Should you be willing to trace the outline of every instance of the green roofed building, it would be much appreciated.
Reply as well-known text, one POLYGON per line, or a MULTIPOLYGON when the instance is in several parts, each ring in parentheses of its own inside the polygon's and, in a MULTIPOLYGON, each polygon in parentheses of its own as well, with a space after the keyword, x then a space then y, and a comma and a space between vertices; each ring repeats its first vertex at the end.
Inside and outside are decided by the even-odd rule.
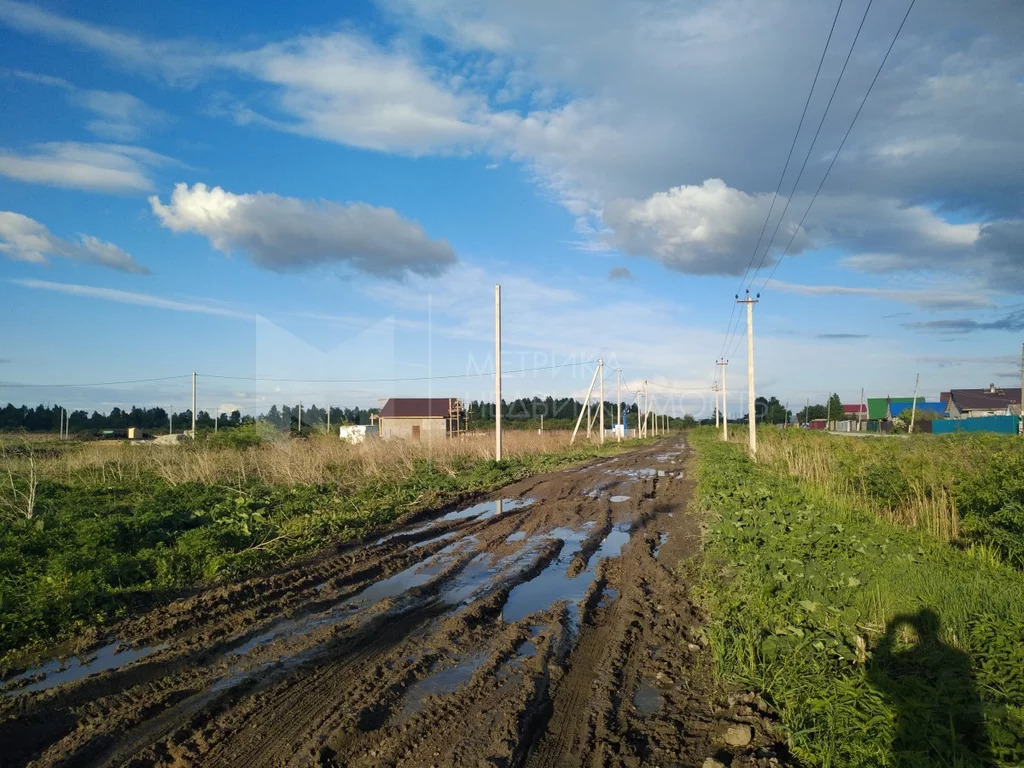
MULTIPOLYGON (((882 398, 867 398, 868 410, 868 419, 885 421, 893 419, 893 410, 897 413, 901 412, 904 408, 913 405, 915 398, 911 397, 886 397, 882 398)), ((918 404, 924 403, 926 399, 923 395, 915 399, 918 404)))

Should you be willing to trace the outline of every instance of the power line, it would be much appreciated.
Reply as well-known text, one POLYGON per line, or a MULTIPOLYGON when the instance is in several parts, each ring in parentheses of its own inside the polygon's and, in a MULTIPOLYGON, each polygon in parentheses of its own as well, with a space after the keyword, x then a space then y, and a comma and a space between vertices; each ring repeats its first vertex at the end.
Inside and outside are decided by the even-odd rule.
POLYGON ((125 384, 146 383, 188 378, 192 374, 184 374, 180 375, 155 378, 95 383, 69 384, 45 384, 31 383, 27 384, 6 382, 0 383, 0 387, 19 388, 61 388, 84 387, 109 386, 125 384))
POLYGON ((810 88, 792 142, 769 209, 745 272, 744 277, 737 292, 741 291, 755 259, 764 234, 772 213, 792 157, 812 97, 842 8, 843 0, 840 0, 810 88))
POLYGON ((917 0, 911 0, 906 12, 884 56, 877 69, 843 138, 810 201, 805 211, 793 233, 786 247, 762 285, 761 291, 764 291, 765 287, 775 273, 784 258, 787 254, 820 192, 848 138, 875 84, 879 77, 890 54, 917 0))
MULTIPOLYGON (((737 294, 742 290, 755 259, 780 191, 810 104, 836 25, 844 0, 840 0, 812 81, 793 139, 768 212, 746 268, 741 279, 740 286, 737 290, 737 294)), ((734 332, 733 323, 736 312, 736 303, 732 302, 730 316, 719 357, 724 357, 734 332)))
POLYGON ((873 2, 873 0, 868 0, 859 25, 824 111, 819 122, 798 174, 779 219, 776 224, 771 237, 759 262, 751 277, 747 287, 751 287, 758 273, 765 263, 775 238, 788 210, 800 181, 808 163, 824 123, 847 68, 873 2))
MULTIPOLYGON (((234 376, 200 373, 200 377, 232 380, 298 383, 344 383, 411 382, 493 376, 495 371, 484 371, 486 372, 417 377, 339 379, 302 379, 234 376)), ((502 370, 502 375, 546 370, 550 370, 594 364, 597 360, 590 360, 558 365, 502 370)))

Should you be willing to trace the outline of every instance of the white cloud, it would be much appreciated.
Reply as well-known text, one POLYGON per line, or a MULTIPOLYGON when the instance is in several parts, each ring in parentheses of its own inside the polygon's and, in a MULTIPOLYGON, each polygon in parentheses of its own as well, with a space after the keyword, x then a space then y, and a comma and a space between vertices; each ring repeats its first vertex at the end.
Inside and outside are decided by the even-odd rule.
POLYGON ((150 271, 137 263, 130 255, 114 244, 89 235, 79 235, 78 242, 63 239, 54 235, 41 223, 24 215, 9 211, 0 211, 0 251, 16 260, 42 264, 48 263, 48 258, 55 256, 106 267, 119 271, 147 275, 150 271))
POLYGON ((265 193, 235 194, 218 187, 209 188, 204 184, 177 184, 167 205, 154 196, 149 199, 152 209, 165 227, 177 232, 192 232, 207 237, 213 246, 222 252, 243 251, 257 266, 276 271, 286 271, 330 263, 346 265, 360 272, 398 279, 408 273, 438 275, 458 260, 447 240, 431 240, 420 225, 403 218, 393 209, 376 207, 361 203, 340 204, 328 201, 311 201, 265 193))
POLYGON ((487 132, 480 118, 486 113, 486 101, 477 95, 462 96, 412 59, 406 52, 381 50, 368 41, 348 34, 339 33, 320 37, 305 37, 285 43, 272 44, 254 51, 222 56, 219 63, 277 87, 274 107, 286 117, 256 116, 247 108, 243 113, 244 121, 260 120, 277 128, 370 149, 419 154, 461 146, 482 145, 487 132))
POLYGON ((113 144, 66 142, 36 144, 34 152, 19 153, 0 149, 0 174, 22 181, 69 188, 108 192, 148 191, 154 186, 149 176, 149 168, 174 163, 171 159, 140 147, 113 144))
POLYGON ((64 79, 22 70, 11 70, 8 74, 27 81, 58 88, 65 91, 69 102, 93 113, 95 117, 86 124, 87 129, 102 138, 118 141, 129 141, 137 139, 146 128, 168 119, 166 114, 150 107, 133 95, 121 92, 81 89, 64 79))
POLYGON ((185 312, 223 316, 257 322, 266 322, 261 316, 247 312, 209 305, 178 301, 144 293, 92 286, 28 279, 14 279, 10 281, 25 288, 48 291, 118 303, 185 312))
POLYGON ((670 268, 689 273, 708 274, 741 274, 749 262, 752 248, 768 207, 770 195, 753 196, 728 186, 721 179, 709 179, 699 186, 681 186, 657 193, 645 200, 615 200, 604 208, 603 221, 610 231, 605 237, 606 244, 632 254, 652 256, 670 268))

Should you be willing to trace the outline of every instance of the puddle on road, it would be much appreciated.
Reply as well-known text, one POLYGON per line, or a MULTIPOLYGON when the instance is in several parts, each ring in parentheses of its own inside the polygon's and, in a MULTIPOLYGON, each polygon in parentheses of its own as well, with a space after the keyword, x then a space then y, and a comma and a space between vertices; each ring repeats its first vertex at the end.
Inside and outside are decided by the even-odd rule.
POLYGON ((453 692, 461 685, 469 681, 474 673, 487 658, 487 653, 458 656, 456 666, 434 672, 410 685, 407 690, 403 709, 398 717, 399 721, 404 720, 423 709, 424 700, 427 696, 448 694, 453 692))
MULTIPOLYGON (((378 539, 373 545, 380 545, 400 536, 411 536, 423 532, 443 523, 464 520, 477 517, 481 520, 488 519, 497 515, 523 508, 535 502, 534 498, 514 499, 503 499, 480 502, 467 507, 451 511, 438 518, 413 528, 394 531, 378 539)), ((445 538, 454 534, 444 534, 445 538)), ((421 542, 418 546, 428 542, 421 542)))
POLYGON ((564 527, 555 528, 543 538, 560 538, 564 544, 559 556, 534 578, 518 585, 511 590, 502 610, 502 618, 507 623, 513 623, 531 614, 545 610, 558 601, 569 601, 570 623, 575 624, 578 620, 578 604, 584 596, 594 575, 597 563, 603 559, 618 556, 631 536, 630 523, 620 523, 614 527, 602 541, 597 550, 589 559, 585 568, 574 577, 570 577, 567 571, 576 554, 580 551, 586 532, 564 527))
POLYGON ((309 634, 318 629, 343 620, 359 609, 375 604, 386 598, 393 597, 425 584, 442 572, 452 561, 451 555, 457 548, 466 544, 469 540, 462 540, 444 548, 429 558, 387 578, 373 583, 359 593, 347 599, 329 611, 276 622, 262 632, 230 651, 232 655, 241 656, 247 654, 256 648, 286 636, 297 637, 309 634))
POLYGON ((638 712, 642 715, 652 715, 657 713, 661 709, 662 703, 662 696, 654 687, 646 683, 641 683, 634 694, 633 699, 633 703, 638 712))
POLYGON ((669 535, 667 532, 662 532, 664 533, 659 534, 659 540, 652 553, 654 558, 657 558, 661 548, 667 540, 669 535))
POLYGON ((13 696, 23 693, 43 691, 61 684, 77 681, 91 675, 120 668, 165 648, 167 644, 136 648, 126 647, 119 641, 115 641, 99 649, 92 655, 75 657, 67 661, 56 659, 28 670, 0 683, 5 688, 11 684, 42 675, 46 677, 24 686, 9 690, 4 690, 4 694, 13 696), (124 648, 119 653, 117 648, 124 648))
POLYGON ((440 523, 467 519, 479 516, 480 520, 488 519, 497 515, 523 508, 535 502, 532 497, 522 499, 503 499, 481 502, 464 509, 452 511, 439 518, 436 522, 440 523))
POLYGON ((512 574, 526 567, 528 562, 537 555, 537 547, 527 546, 510 555, 495 560, 492 553, 482 553, 473 558, 467 566, 453 579, 451 584, 440 593, 440 600, 453 605, 467 604, 480 597, 480 593, 489 587, 493 588, 511 578, 512 574), (505 574, 505 578, 498 578, 501 574, 505 574))
POLYGON ((624 502, 630 499, 630 496, 626 495, 615 495, 610 497, 610 502, 615 503, 619 503, 624 502))
POLYGON ((525 539, 526 535, 525 531, 520 530, 511 534, 507 537, 505 541, 509 543, 521 541, 525 539))

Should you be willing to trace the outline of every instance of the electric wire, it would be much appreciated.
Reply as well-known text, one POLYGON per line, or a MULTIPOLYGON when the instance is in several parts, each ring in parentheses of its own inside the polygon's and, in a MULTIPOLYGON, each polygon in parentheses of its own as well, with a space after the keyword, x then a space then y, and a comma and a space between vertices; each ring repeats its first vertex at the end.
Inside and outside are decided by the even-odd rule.
MULTIPOLYGON (((408 382, 457 379, 490 376, 495 375, 493 370, 484 372, 417 377, 338 379, 302 379, 234 376, 201 373, 202 378, 212 378, 234 380, 299 383, 349 383, 408 382)), ((543 366, 515 369, 506 369, 501 371, 502 375, 547 370, 551 370, 595 364, 597 360, 592 360, 549 366, 543 366)))
POLYGON ((844 136, 832 158, 807 207, 784 250, 763 283, 760 290, 764 291, 766 286, 777 270, 783 259, 788 253, 797 234, 801 229, 805 220, 818 196, 849 136, 870 94, 882 71, 917 0, 911 0, 906 12, 881 61, 856 111, 844 136))
POLYGON ((182 374, 180 375, 154 378, 130 380, 107 382, 72 384, 73 383, 50 384, 26 383, 0 382, 0 388, 4 387, 11 388, 63 388, 82 387, 111 386, 124 384, 147 383, 173 380, 185 378, 189 378, 192 374, 182 374))
MULTIPOLYGON (((737 294, 742 290, 755 259, 783 183, 812 97, 829 47, 844 0, 840 0, 810 88, 803 109, 797 128, 795 133, 767 215, 747 266, 744 272, 737 294)), ((724 358, 733 334, 738 330, 738 321, 734 330, 733 323, 736 313, 736 305, 733 301, 727 326, 727 330, 720 350, 719 359, 724 358)))
POLYGON ((851 44, 848 52, 813 137, 783 210, 776 224, 771 238, 766 246, 759 263, 750 278, 748 288, 752 286, 757 274, 763 266, 765 262, 790 205, 794 195, 808 163, 832 104, 862 31, 868 14, 873 4, 873 0, 868 0, 856 33, 851 44))

